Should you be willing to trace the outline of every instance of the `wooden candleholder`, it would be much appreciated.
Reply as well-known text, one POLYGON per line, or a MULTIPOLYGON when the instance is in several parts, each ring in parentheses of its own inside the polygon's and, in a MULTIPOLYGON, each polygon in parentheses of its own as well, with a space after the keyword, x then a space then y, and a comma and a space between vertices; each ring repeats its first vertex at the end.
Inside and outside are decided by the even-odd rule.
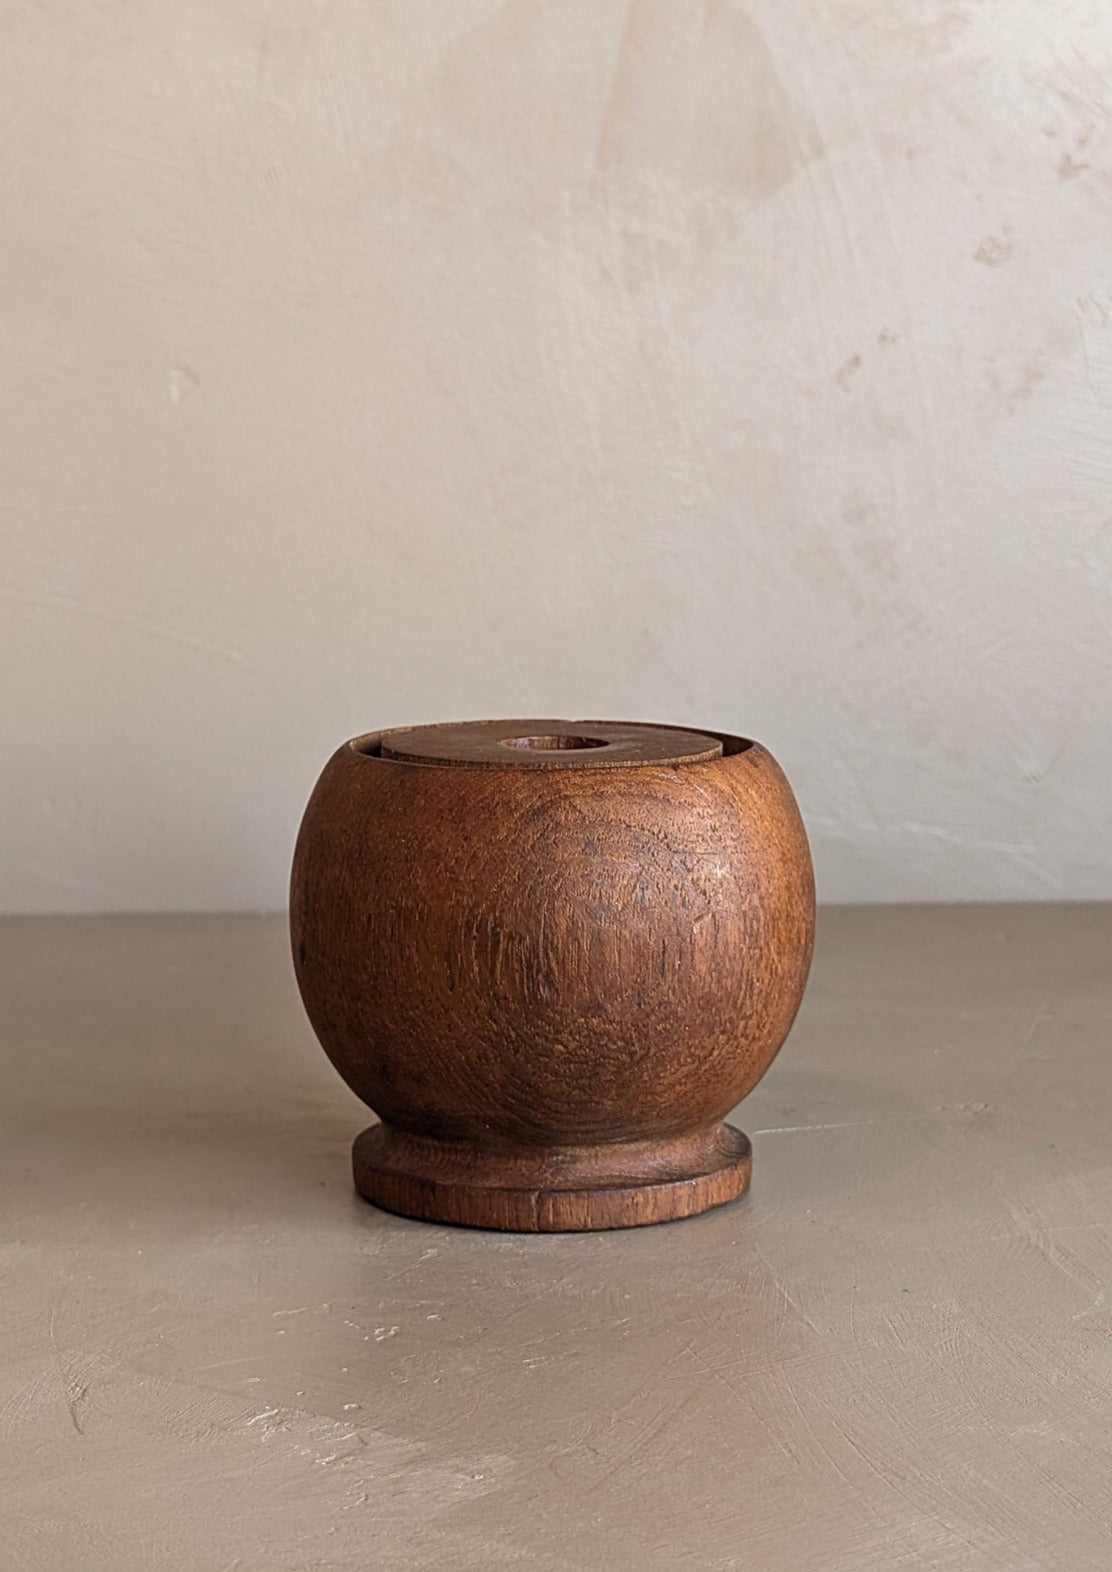
POLYGON ((638 724, 520 720, 430 726, 369 734, 345 743, 328 762, 307 806, 294 856, 290 914, 294 962, 305 1007, 324 1049, 348 1084, 381 1118, 354 1141, 355 1184, 365 1198, 393 1212, 438 1221, 514 1230, 588 1230, 644 1224, 691 1215, 737 1197, 750 1183, 751 1143, 722 1118, 757 1082, 782 1044, 800 1004, 810 962, 814 921, 814 881, 805 833, 791 790, 772 756, 756 743, 728 735, 638 724))

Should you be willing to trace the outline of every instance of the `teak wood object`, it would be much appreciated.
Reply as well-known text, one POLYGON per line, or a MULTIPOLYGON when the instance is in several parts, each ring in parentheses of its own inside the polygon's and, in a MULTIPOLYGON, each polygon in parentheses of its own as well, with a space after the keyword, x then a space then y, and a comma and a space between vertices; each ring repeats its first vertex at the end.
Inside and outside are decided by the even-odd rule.
POLYGON ((428 726, 365 735, 345 743, 327 763, 304 814, 293 863, 290 918, 295 968, 306 1010, 325 1051, 350 1087, 381 1117, 354 1141, 354 1176, 360 1194, 387 1210, 425 1219, 512 1230, 587 1230, 645 1224, 691 1215, 735 1198, 750 1184, 751 1143, 723 1119, 765 1072, 791 1026, 804 990, 814 935, 814 884, 806 836, 791 790, 773 757, 757 743, 721 734, 630 723, 513 720, 428 726))

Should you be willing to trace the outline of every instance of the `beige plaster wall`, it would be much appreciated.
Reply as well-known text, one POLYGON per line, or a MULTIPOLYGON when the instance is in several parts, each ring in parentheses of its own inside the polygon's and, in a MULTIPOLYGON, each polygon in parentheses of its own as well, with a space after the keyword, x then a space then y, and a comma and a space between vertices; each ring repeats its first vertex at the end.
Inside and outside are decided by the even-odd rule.
POLYGON ((177 0, 172 4, 4 1, 0 6, 0 905, 13 909, 272 907, 283 903, 289 850, 304 797, 334 742, 371 726, 504 712, 658 719, 744 731, 771 745, 798 786, 827 899, 1112 896, 1112 489, 1112 10, 1094 0, 745 0, 418 0, 177 0))

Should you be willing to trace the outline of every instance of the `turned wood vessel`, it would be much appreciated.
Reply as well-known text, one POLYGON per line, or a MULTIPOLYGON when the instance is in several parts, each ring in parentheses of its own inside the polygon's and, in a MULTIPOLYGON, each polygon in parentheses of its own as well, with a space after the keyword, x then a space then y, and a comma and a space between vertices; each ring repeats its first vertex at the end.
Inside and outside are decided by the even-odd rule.
POLYGON ((336 1070, 380 1118, 354 1141, 354 1180, 361 1195, 385 1209, 419 1218, 513 1230, 588 1230, 650 1223, 694 1214, 739 1196, 750 1183, 751 1143, 723 1118, 755 1085, 779 1049, 799 1007, 810 963, 814 922, 813 877, 806 836, 791 790, 772 756, 757 743, 724 734, 630 723, 513 720, 428 726, 368 734, 345 743, 328 762, 306 808, 293 861, 290 912, 294 964, 308 1017, 336 1070))

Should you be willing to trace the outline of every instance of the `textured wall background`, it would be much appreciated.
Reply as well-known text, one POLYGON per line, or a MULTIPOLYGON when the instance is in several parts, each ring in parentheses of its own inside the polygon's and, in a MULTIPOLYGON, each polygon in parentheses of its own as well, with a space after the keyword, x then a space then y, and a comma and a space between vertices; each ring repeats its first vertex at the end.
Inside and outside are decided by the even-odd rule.
POLYGON ((0 72, 2 546, 0 903, 14 910, 280 906, 303 798, 335 742, 376 725, 506 712, 661 719, 745 731, 770 744, 798 786, 826 899, 1112 896, 1112 10, 1094 0, 826 0, 524 0, 368 5, 365 0, 181 0, 173 5, 2 2, 0 72))

